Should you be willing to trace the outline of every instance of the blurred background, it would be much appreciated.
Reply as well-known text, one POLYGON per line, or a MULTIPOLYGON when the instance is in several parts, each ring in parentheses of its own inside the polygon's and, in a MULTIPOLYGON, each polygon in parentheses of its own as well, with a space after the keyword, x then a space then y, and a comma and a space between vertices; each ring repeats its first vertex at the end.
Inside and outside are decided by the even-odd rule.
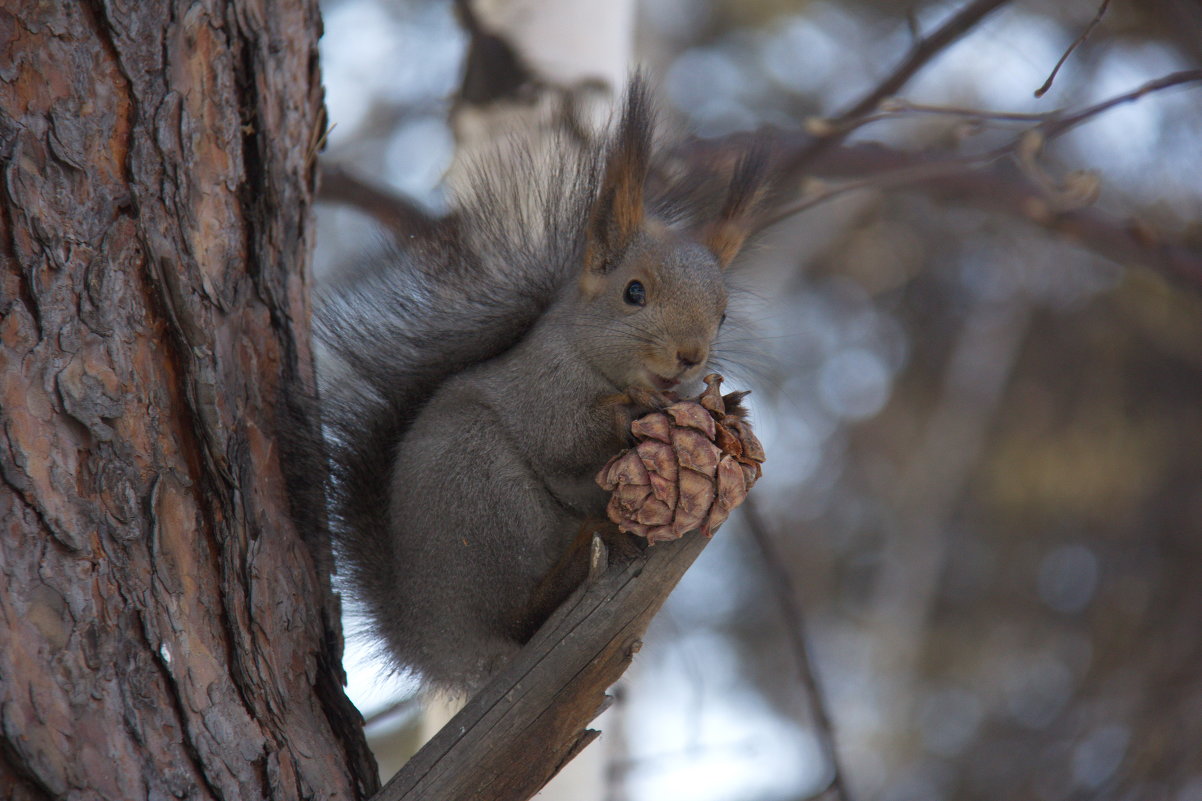
MULTIPOLYGON (((854 166, 866 187, 834 196, 772 227, 741 270, 743 327, 725 344, 729 383, 753 389, 754 420, 770 457, 754 495, 756 517, 737 513, 701 557, 657 619, 572 787, 563 798, 722 801, 852 797, 858 801, 982 799, 1202 801, 1202 122, 1202 89, 1185 86, 1115 108, 1046 145, 1037 175, 1066 183, 1075 170, 1092 198, 1091 228, 1057 226, 1057 203, 1010 202, 1009 182, 1032 178, 1004 165, 955 182, 873 186, 871 165, 854 166), (792 642, 801 611, 810 661, 837 743, 837 768, 792 642)), ((709 138, 762 129, 801 133, 847 106, 892 72, 915 43, 965 4, 932 0, 640 0, 635 10, 634 61, 645 66, 675 127, 709 138)), ((448 119, 468 42, 448 1, 324 0, 323 70, 332 124, 324 165, 363 175, 438 214, 447 204, 443 178, 456 149, 448 119)), ((1031 113, 1086 106, 1169 73, 1202 67, 1202 5, 1195 0, 1115 0, 1041 100, 1032 95, 1100 9, 1097 0, 1007 3, 934 58, 898 94, 912 103, 1031 113)), ((935 159, 984 152, 1032 123, 917 112, 889 116, 850 135, 846 154, 935 159)), ((352 636, 348 655, 353 699, 373 721, 369 730, 388 776, 422 735, 409 684, 386 677, 352 636)), ((319 207, 318 275, 370 249, 381 235, 372 219, 347 204, 319 207)))

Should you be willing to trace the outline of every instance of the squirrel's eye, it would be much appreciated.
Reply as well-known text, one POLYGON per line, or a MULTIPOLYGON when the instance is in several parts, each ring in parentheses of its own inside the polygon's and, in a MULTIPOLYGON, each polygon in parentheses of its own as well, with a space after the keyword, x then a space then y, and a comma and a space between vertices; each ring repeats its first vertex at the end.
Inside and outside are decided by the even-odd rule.
POLYGON ((720 327, 725 323, 725 322, 727 318, 727 313, 723 313, 720 318, 719 328, 720 327))
POLYGON ((646 293, 643 284, 636 280, 630 282, 626 287, 624 294, 624 301, 630 305, 643 306, 646 304, 646 293))

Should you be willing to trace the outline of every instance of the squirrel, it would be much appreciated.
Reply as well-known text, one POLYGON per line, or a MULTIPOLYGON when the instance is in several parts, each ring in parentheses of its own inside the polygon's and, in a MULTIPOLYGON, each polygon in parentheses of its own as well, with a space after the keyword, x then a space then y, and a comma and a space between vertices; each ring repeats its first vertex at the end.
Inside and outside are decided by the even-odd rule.
POLYGON ((475 171, 470 192, 441 225, 355 272, 320 298, 316 319, 324 428, 330 457, 332 526, 339 568, 394 667, 416 674, 432 687, 455 694, 473 693, 503 666, 583 578, 583 568, 563 568, 588 525, 603 520, 607 497, 593 479, 607 460, 630 443, 629 425, 655 394, 692 385, 703 375, 727 308, 726 269, 742 247, 765 194, 765 155, 754 147, 743 155, 720 190, 688 176, 652 188, 654 120, 648 90, 636 75, 627 90, 619 122, 593 143, 560 141, 549 157, 524 150, 475 171))

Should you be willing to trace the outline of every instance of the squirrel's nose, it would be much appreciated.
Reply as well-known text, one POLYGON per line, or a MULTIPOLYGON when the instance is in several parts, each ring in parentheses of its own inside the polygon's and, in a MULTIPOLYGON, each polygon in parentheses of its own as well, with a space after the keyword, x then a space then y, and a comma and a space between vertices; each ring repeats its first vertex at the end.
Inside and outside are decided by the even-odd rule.
POLYGON ((705 349, 695 347, 693 348, 677 350, 677 361, 685 370, 696 366, 704 361, 706 357, 705 349))

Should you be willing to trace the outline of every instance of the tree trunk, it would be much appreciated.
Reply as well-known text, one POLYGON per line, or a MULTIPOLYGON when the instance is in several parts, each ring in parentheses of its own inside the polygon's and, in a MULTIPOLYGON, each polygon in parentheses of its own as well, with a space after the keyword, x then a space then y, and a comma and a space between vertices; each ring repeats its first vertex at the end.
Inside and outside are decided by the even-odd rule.
MULTIPOLYGON (((328 543, 291 522, 278 437, 277 401, 311 387, 306 273, 313 232, 314 151, 325 124, 317 62, 318 12, 309 0, 211 0, 201 3, 6 1, 0 14, 0 503, 0 795, 6 798, 325 798, 354 799, 375 790, 376 778, 357 714, 341 692, 341 641, 336 602, 328 589, 328 543)), ((321 520, 317 506, 301 512, 301 519, 321 520)))

